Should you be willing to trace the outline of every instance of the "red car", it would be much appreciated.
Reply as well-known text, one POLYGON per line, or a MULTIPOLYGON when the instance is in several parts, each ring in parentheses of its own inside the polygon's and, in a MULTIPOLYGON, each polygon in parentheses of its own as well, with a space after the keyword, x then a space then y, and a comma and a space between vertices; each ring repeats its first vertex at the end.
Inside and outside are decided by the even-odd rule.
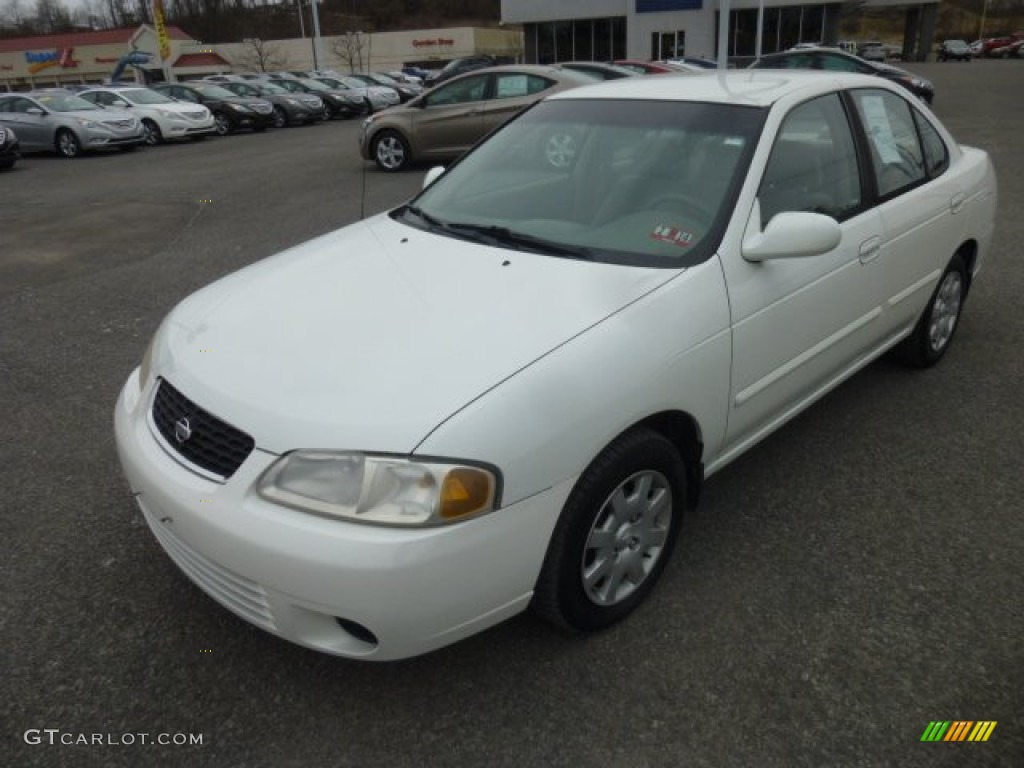
POLYGON ((990 57, 1008 55, 1004 52, 1021 39, 1021 35, 1013 35, 984 39, 981 44, 979 56, 990 57))

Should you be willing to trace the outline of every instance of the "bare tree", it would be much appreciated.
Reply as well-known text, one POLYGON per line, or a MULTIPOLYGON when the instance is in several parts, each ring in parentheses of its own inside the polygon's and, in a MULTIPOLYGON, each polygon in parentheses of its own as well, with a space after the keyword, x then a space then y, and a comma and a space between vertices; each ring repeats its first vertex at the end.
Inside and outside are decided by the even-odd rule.
POLYGON ((329 45, 330 50, 348 69, 352 73, 364 70, 364 50, 367 44, 365 36, 360 32, 347 32, 342 35, 332 39, 329 45))
POLYGON ((287 54, 278 47, 259 38, 246 38, 242 41, 243 47, 237 58, 237 64, 249 70, 264 72, 288 69, 290 64, 287 54))
POLYGON ((41 34, 52 34, 70 31, 73 27, 70 11, 60 0, 36 0, 35 9, 35 24, 41 34))

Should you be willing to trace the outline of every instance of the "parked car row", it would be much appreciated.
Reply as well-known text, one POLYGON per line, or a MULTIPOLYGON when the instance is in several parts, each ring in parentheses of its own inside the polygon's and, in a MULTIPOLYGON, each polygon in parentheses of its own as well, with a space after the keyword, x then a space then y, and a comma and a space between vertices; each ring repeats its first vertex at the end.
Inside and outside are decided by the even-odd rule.
POLYGON ((761 69, 808 69, 865 74, 882 78, 898 83, 930 105, 934 98, 934 86, 930 81, 906 70, 891 65, 873 62, 838 49, 822 47, 788 51, 764 56, 752 64, 750 68, 761 69))

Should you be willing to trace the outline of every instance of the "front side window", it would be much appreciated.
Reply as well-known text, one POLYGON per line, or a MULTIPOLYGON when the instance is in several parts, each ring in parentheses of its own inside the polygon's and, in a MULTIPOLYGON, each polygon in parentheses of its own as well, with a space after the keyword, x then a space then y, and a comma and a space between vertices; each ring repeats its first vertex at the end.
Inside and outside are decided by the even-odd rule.
POLYGON ((910 105, 902 97, 887 91, 865 89, 852 91, 853 100, 867 136, 880 198, 887 198, 898 194, 925 179, 926 175, 923 155, 910 105))
POLYGON ((855 145, 846 113, 837 94, 831 94, 807 102, 793 109, 782 123, 766 168, 758 194, 763 227, 777 214, 784 211, 809 211, 828 215, 840 221, 848 218, 860 209, 862 201, 861 183, 855 145))

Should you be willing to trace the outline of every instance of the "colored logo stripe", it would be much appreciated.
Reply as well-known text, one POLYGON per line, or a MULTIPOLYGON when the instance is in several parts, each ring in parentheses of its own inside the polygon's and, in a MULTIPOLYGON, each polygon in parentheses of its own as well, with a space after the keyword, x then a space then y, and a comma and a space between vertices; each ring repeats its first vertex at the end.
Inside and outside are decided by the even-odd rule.
POLYGON ((920 739, 921 742, 957 742, 970 741, 975 742, 988 741, 998 721, 930 721, 920 739))
POLYGON ((997 721, 979 721, 968 738, 968 741, 987 741, 989 738, 997 723, 997 721))

